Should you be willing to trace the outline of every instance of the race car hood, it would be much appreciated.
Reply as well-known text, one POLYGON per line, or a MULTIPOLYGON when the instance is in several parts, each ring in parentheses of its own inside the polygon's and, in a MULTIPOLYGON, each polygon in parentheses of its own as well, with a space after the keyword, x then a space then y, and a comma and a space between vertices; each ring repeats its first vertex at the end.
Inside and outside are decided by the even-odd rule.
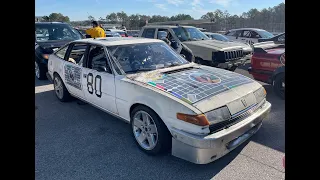
POLYGON ((213 40, 200 40, 198 41, 188 41, 182 42, 186 45, 196 46, 207 48, 214 49, 218 51, 219 50, 223 51, 224 50, 235 49, 244 48, 248 50, 248 51, 252 50, 250 46, 243 43, 233 42, 228 42, 213 40))
MULTIPOLYGON (((237 73, 207 66, 202 66, 192 63, 179 67, 161 69, 145 73, 141 73, 132 75, 127 75, 127 78, 144 84, 150 87, 162 90, 169 96, 173 96, 195 107, 201 111, 206 112, 225 105, 258 89, 261 85, 249 78, 237 73)), ((238 111, 237 106, 235 110, 230 109, 230 112, 234 112, 238 111)))

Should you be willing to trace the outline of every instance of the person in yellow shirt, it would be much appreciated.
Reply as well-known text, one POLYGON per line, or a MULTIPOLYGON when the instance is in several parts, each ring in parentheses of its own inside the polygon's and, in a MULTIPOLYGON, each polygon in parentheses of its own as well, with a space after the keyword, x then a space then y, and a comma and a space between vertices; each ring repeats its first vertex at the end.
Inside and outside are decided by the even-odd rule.
POLYGON ((106 37, 106 35, 104 29, 103 29, 100 27, 98 22, 96 21, 94 21, 92 22, 93 28, 88 29, 86 30, 86 34, 90 35, 92 39, 93 38, 106 37))

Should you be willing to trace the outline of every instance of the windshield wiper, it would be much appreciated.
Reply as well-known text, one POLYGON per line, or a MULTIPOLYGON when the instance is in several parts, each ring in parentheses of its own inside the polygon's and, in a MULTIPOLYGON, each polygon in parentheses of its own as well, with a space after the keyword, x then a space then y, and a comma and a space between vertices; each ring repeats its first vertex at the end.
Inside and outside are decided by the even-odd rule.
POLYGON ((148 71, 157 70, 155 68, 151 68, 149 69, 140 69, 127 71, 124 73, 132 73, 143 72, 148 71))

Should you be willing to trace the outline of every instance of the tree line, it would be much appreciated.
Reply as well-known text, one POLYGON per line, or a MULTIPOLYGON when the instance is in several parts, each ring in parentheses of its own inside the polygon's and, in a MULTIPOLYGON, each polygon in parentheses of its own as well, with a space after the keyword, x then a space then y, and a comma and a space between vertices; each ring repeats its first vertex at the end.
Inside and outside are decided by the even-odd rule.
MULTIPOLYGON (((255 27, 264 29, 268 29, 269 24, 279 24, 284 27, 285 17, 285 3, 281 3, 278 5, 273 7, 265 8, 259 11, 259 10, 255 8, 251 9, 247 12, 244 12, 240 15, 232 15, 226 11, 222 11, 218 9, 212 12, 208 12, 200 17, 202 19, 206 19, 215 20, 215 26, 225 27, 230 29, 232 28, 247 27, 255 27)), ((153 15, 151 16, 139 14, 133 14, 129 15, 123 11, 119 12, 113 12, 103 17, 96 19, 92 16, 89 16, 87 20, 81 21, 74 21, 70 22, 69 17, 65 16, 60 13, 53 13, 48 16, 45 16, 44 21, 65 21, 70 23, 75 26, 84 26, 91 25, 91 20, 96 20, 101 23, 114 24, 118 24, 125 25, 129 29, 139 29, 148 23, 157 22, 167 21, 188 20, 193 20, 194 18, 187 14, 179 14, 169 17, 170 16, 153 15)))

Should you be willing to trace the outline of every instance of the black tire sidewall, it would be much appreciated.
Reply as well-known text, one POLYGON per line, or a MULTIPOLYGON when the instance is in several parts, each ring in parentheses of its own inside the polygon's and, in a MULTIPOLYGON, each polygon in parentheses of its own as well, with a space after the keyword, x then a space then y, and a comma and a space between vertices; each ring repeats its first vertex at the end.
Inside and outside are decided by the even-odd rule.
POLYGON ((171 138, 171 134, 159 116, 151 109, 145 106, 141 105, 139 105, 133 109, 130 115, 131 119, 131 129, 133 137, 136 143, 141 150, 150 155, 156 155, 165 153, 169 151, 171 147, 171 143, 172 139, 171 138), (154 121, 155 124, 157 129, 158 134, 158 138, 156 146, 152 149, 151 150, 147 150, 141 147, 137 140, 136 140, 135 136, 133 132, 133 117, 136 112, 138 112, 139 111, 144 111, 150 115, 154 121))
POLYGON ((55 90, 55 79, 57 78, 61 81, 63 89, 63 97, 60 99, 56 93, 55 91, 55 93, 56 97, 62 102, 66 102, 70 100, 71 98, 71 96, 65 86, 63 81, 60 77, 60 76, 55 74, 53 78, 54 92, 55 90))
POLYGON ((39 73, 40 77, 36 77, 40 80, 46 80, 47 79, 46 74, 47 70, 46 72, 46 68, 45 65, 36 61, 35 61, 37 64, 40 72, 39 73))
POLYGON ((273 88, 275 92, 281 99, 285 99, 285 94, 283 93, 281 93, 280 88, 282 85, 281 83, 285 81, 284 77, 285 79, 285 77, 283 73, 282 73, 278 75, 277 75, 274 81, 274 85, 273 88))

